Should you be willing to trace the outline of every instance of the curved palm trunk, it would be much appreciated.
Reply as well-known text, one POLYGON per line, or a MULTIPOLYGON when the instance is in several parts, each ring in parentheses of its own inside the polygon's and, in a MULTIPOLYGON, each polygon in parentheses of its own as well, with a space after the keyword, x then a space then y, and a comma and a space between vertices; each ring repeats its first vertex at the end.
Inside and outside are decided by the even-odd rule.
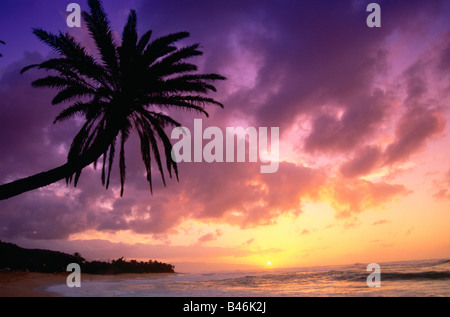
POLYGON ((58 181, 66 178, 73 174, 73 171, 68 163, 54 169, 25 178, 5 184, 0 186, 0 200, 4 200, 21 194, 26 192, 49 185, 58 181))
POLYGON ((0 186, 0 200, 5 200, 29 191, 40 188, 70 177, 78 171, 95 162, 108 148, 111 142, 115 139, 110 135, 101 142, 96 143, 96 145, 91 147, 85 154, 81 156, 75 161, 67 163, 61 166, 42 173, 41 173, 15 181, 0 186))

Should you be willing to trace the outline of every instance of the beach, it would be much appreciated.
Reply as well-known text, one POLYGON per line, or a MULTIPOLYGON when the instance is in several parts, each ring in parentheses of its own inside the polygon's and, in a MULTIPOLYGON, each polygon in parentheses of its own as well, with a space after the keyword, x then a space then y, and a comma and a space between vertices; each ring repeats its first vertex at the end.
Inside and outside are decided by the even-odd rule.
MULTIPOLYGON (((70 273, 40 273, 16 271, 0 271, 0 297, 60 297, 65 295, 56 292, 52 292, 51 289, 60 289, 68 291, 70 296, 77 296, 76 289, 67 288, 66 279, 70 273)), ((126 273, 128 274, 107 275, 82 274, 81 279, 83 283, 94 284, 99 283, 103 284, 116 282, 124 280, 151 280, 160 277, 166 277, 172 275, 165 273, 148 273, 144 274, 126 273)), ((86 294, 81 295, 86 297, 86 294)))
POLYGON ((251 270, 195 273, 161 273, 102 275, 81 274, 81 288, 69 288, 66 283, 68 273, 51 274, 16 272, 0 272, 0 297, 50 297, 54 296, 71 297, 262 297, 351 297, 356 296, 371 297, 375 296, 402 297, 414 297, 418 296, 433 297, 450 296, 450 259, 429 260, 380 263, 380 285, 371 288, 367 281, 370 272, 367 271, 367 265, 360 263, 346 265, 267 270, 251 270))
POLYGON ((61 295, 47 291, 46 288, 50 286, 65 283, 68 274, 63 273, 53 274, 39 273, 25 272, 11 271, 9 272, 0 272, 0 297, 56 297, 61 295))
MULTIPOLYGON (((66 280, 69 273, 56 273, 52 274, 48 273, 40 273, 16 271, 0 271, 0 297, 60 297, 59 293, 52 292, 48 289, 53 286, 66 286, 66 280)), ((104 282, 116 278, 114 275, 98 275, 82 274, 82 280, 87 281, 104 282)), ((135 274, 125 274, 122 276, 126 276, 131 279, 135 274)))

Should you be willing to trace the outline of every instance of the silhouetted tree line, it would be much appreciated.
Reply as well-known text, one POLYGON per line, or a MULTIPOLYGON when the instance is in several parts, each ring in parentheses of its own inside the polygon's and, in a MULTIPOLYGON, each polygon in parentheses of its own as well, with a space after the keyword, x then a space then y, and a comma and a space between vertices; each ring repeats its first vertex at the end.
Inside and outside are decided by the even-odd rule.
POLYGON ((112 260, 111 262, 103 262, 99 261, 85 262, 81 264, 82 272, 90 274, 109 274, 132 273, 174 273, 174 266, 170 264, 150 260, 147 262, 133 260, 129 261, 125 261, 123 257, 116 260, 112 260))
POLYGON ((147 262, 133 260, 129 261, 125 261, 123 257, 110 262, 96 261, 87 261, 78 253, 72 255, 56 251, 22 248, 14 244, 0 241, 0 269, 5 269, 26 271, 48 273, 65 272, 69 263, 79 263, 82 273, 93 274, 109 274, 132 273, 174 273, 174 266, 170 264, 150 260, 147 262))
POLYGON ((78 257, 56 251, 32 249, 25 249, 10 243, 5 243, 0 241, 0 269, 8 268, 12 270, 18 270, 34 272, 42 272, 49 273, 66 271, 67 265, 70 263, 78 263, 79 259, 78 257))

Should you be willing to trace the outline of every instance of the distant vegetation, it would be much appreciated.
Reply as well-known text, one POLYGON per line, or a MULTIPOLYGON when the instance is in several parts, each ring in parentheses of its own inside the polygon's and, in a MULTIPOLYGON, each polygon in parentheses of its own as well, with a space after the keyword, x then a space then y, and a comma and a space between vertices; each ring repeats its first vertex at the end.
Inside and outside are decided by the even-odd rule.
POLYGON ((72 255, 56 251, 33 249, 25 249, 11 243, 0 242, 0 269, 5 269, 46 273, 65 272, 69 263, 78 263, 81 267, 81 272, 89 274, 109 274, 132 273, 174 273, 174 266, 170 264, 150 260, 147 262, 133 260, 127 261, 122 258, 109 262, 95 261, 90 262, 85 260, 78 252, 72 255))

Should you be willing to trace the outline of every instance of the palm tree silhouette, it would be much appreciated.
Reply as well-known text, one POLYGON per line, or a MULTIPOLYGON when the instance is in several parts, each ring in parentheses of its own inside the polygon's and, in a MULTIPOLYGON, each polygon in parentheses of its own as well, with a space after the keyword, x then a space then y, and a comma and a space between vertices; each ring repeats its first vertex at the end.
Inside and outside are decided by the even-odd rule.
POLYGON ((224 106, 215 100, 204 95, 209 91, 217 91, 211 83, 225 78, 217 74, 198 74, 196 65, 185 62, 187 58, 202 55, 198 44, 177 48, 174 43, 189 36, 188 32, 183 32, 167 35, 150 42, 152 32, 148 31, 138 39, 136 23, 136 12, 131 10, 122 35, 122 43, 118 47, 113 38, 109 21, 99 0, 89 0, 90 14, 83 11, 83 17, 96 44, 101 61, 88 54, 84 48, 69 34, 54 35, 41 29, 34 29, 33 34, 59 54, 59 58, 50 59, 42 63, 28 66, 23 69, 22 73, 33 68, 48 70, 56 73, 32 82, 33 87, 56 87, 59 91, 52 101, 54 105, 71 101, 70 105, 57 116, 54 123, 63 121, 76 115, 84 116, 85 122, 71 144, 66 164, 43 173, 0 186, 0 201, 66 178, 67 185, 72 181, 76 187, 83 168, 97 161, 102 156, 102 183, 107 189, 110 184, 111 170, 118 145, 121 189, 121 197, 123 195, 126 172, 125 157, 125 144, 132 130, 136 130, 139 136, 142 157, 146 170, 151 193, 152 189, 151 160, 154 159, 165 186, 164 170, 166 168, 171 179, 174 172, 178 180, 177 164, 171 159, 172 144, 164 129, 182 125, 162 111, 173 108, 186 109, 208 115, 204 107, 209 104, 224 106), (159 149, 162 145, 164 150, 165 168, 163 166, 163 158, 159 149))
MULTIPOLYGON (((0 39, 0 44, 4 44, 5 46, 5 42, 1 40, 0 39)), ((2 55, 0 52, 0 57, 2 57, 2 55)))

